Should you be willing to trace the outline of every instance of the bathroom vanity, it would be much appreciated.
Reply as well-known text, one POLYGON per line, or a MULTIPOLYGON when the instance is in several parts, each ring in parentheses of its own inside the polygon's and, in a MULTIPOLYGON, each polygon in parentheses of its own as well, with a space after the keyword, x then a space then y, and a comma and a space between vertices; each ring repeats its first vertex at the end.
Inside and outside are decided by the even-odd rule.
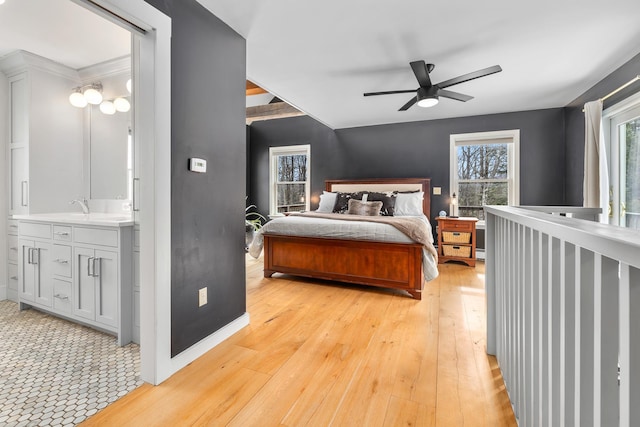
POLYGON ((79 213, 47 213, 12 216, 18 224, 17 262, 18 276, 18 296, 21 309, 32 307, 97 329, 116 334, 119 346, 132 342, 134 331, 134 308, 133 269, 134 223, 130 216, 120 214, 98 213, 83 214, 79 213))

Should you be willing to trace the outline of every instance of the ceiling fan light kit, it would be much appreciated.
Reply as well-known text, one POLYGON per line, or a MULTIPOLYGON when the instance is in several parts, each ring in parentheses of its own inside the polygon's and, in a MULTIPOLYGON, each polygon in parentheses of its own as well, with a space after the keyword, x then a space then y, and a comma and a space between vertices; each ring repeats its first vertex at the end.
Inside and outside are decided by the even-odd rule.
POLYGON ((439 100, 437 92, 437 88, 433 86, 429 88, 420 87, 417 92, 417 105, 421 107, 426 108, 432 107, 438 104, 439 100))
POLYGON ((415 92, 417 94, 398 110, 405 111, 417 103, 421 107, 432 107, 439 103, 439 96, 464 102, 471 100, 474 97, 445 89, 445 88, 496 73, 501 72, 502 68, 498 65, 490 67, 456 77, 437 84, 432 84, 429 73, 435 68, 435 64, 428 64, 423 60, 410 62, 410 65, 420 86, 418 89, 363 93, 364 96, 372 96, 415 92))

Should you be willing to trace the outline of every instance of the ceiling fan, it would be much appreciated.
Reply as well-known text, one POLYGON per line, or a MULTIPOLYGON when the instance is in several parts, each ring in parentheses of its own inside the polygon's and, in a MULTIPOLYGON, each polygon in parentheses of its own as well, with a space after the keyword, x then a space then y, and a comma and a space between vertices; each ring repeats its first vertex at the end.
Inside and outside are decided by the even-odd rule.
POLYGON ((429 74, 434 68, 435 64, 426 64, 424 60, 410 62, 410 64, 420 86, 418 89, 375 92, 364 93, 364 96, 370 96, 416 92, 416 96, 412 98, 398 110, 405 111, 417 103, 420 107, 430 107, 436 105, 439 97, 444 97, 464 102, 471 100, 474 97, 443 89, 451 86, 503 71, 501 67, 497 65, 459 76, 437 84, 432 84, 429 74))

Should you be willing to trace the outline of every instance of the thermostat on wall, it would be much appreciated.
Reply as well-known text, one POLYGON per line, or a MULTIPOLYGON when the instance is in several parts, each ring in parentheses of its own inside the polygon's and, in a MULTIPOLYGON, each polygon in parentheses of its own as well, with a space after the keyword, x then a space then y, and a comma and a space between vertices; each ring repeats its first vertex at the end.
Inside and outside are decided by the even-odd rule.
POLYGON ((202 173, 206 173, 206 167, 207 161, 203 159, 197 158, 190 158, 189 161, 189 170, 195 172, 202 173))

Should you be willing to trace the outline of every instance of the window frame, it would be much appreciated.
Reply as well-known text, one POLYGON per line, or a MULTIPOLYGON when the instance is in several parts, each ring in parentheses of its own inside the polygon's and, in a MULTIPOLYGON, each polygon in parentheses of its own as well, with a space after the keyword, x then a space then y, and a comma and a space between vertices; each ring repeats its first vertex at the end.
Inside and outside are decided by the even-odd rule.
POLYGON ((622 181, 622 177, 625 172, 620 160, 621 154, 621 148, 616 133, 618 125, 625 123, 636 117, 640 108, 640 92, 638 92, 604 110, 602 114, 602 135, 604 139, 609 175, 610 190, 609 215, 602 215, 606 219, 607 223, 622 226, 626 221, 621 220, 623 211, 621 203, 623 189, 622 181))
POLYGON ((303 145, 279 146, 273 146, 269 148, 269 160, 270 164, 269 181, 269 192, 270 206, 269 208, 270 216, 283 216, 283 214, 277 212, 277 183, 277 160, 278 156, 287 155, 307 155, 307 165, 305 187, 305 210, 310 211, 310 193, 311 171, 311 147, 308 143, 303 145))
MULTIPOLYGON (((469 182, 502 182, 506 181, 508 186, 508 206, 516 206, 520 205, 520 129, 507 130, 458 134, 450 134, 450 196, 454 193, 459 194, 457 147, 471 145, 506 144, 508 160, 506 180, 497 180, 493 179, 485 180, 469 180, 469 182)), ((478 222, 478 227, 484 227, 484 219, 478 222)))

